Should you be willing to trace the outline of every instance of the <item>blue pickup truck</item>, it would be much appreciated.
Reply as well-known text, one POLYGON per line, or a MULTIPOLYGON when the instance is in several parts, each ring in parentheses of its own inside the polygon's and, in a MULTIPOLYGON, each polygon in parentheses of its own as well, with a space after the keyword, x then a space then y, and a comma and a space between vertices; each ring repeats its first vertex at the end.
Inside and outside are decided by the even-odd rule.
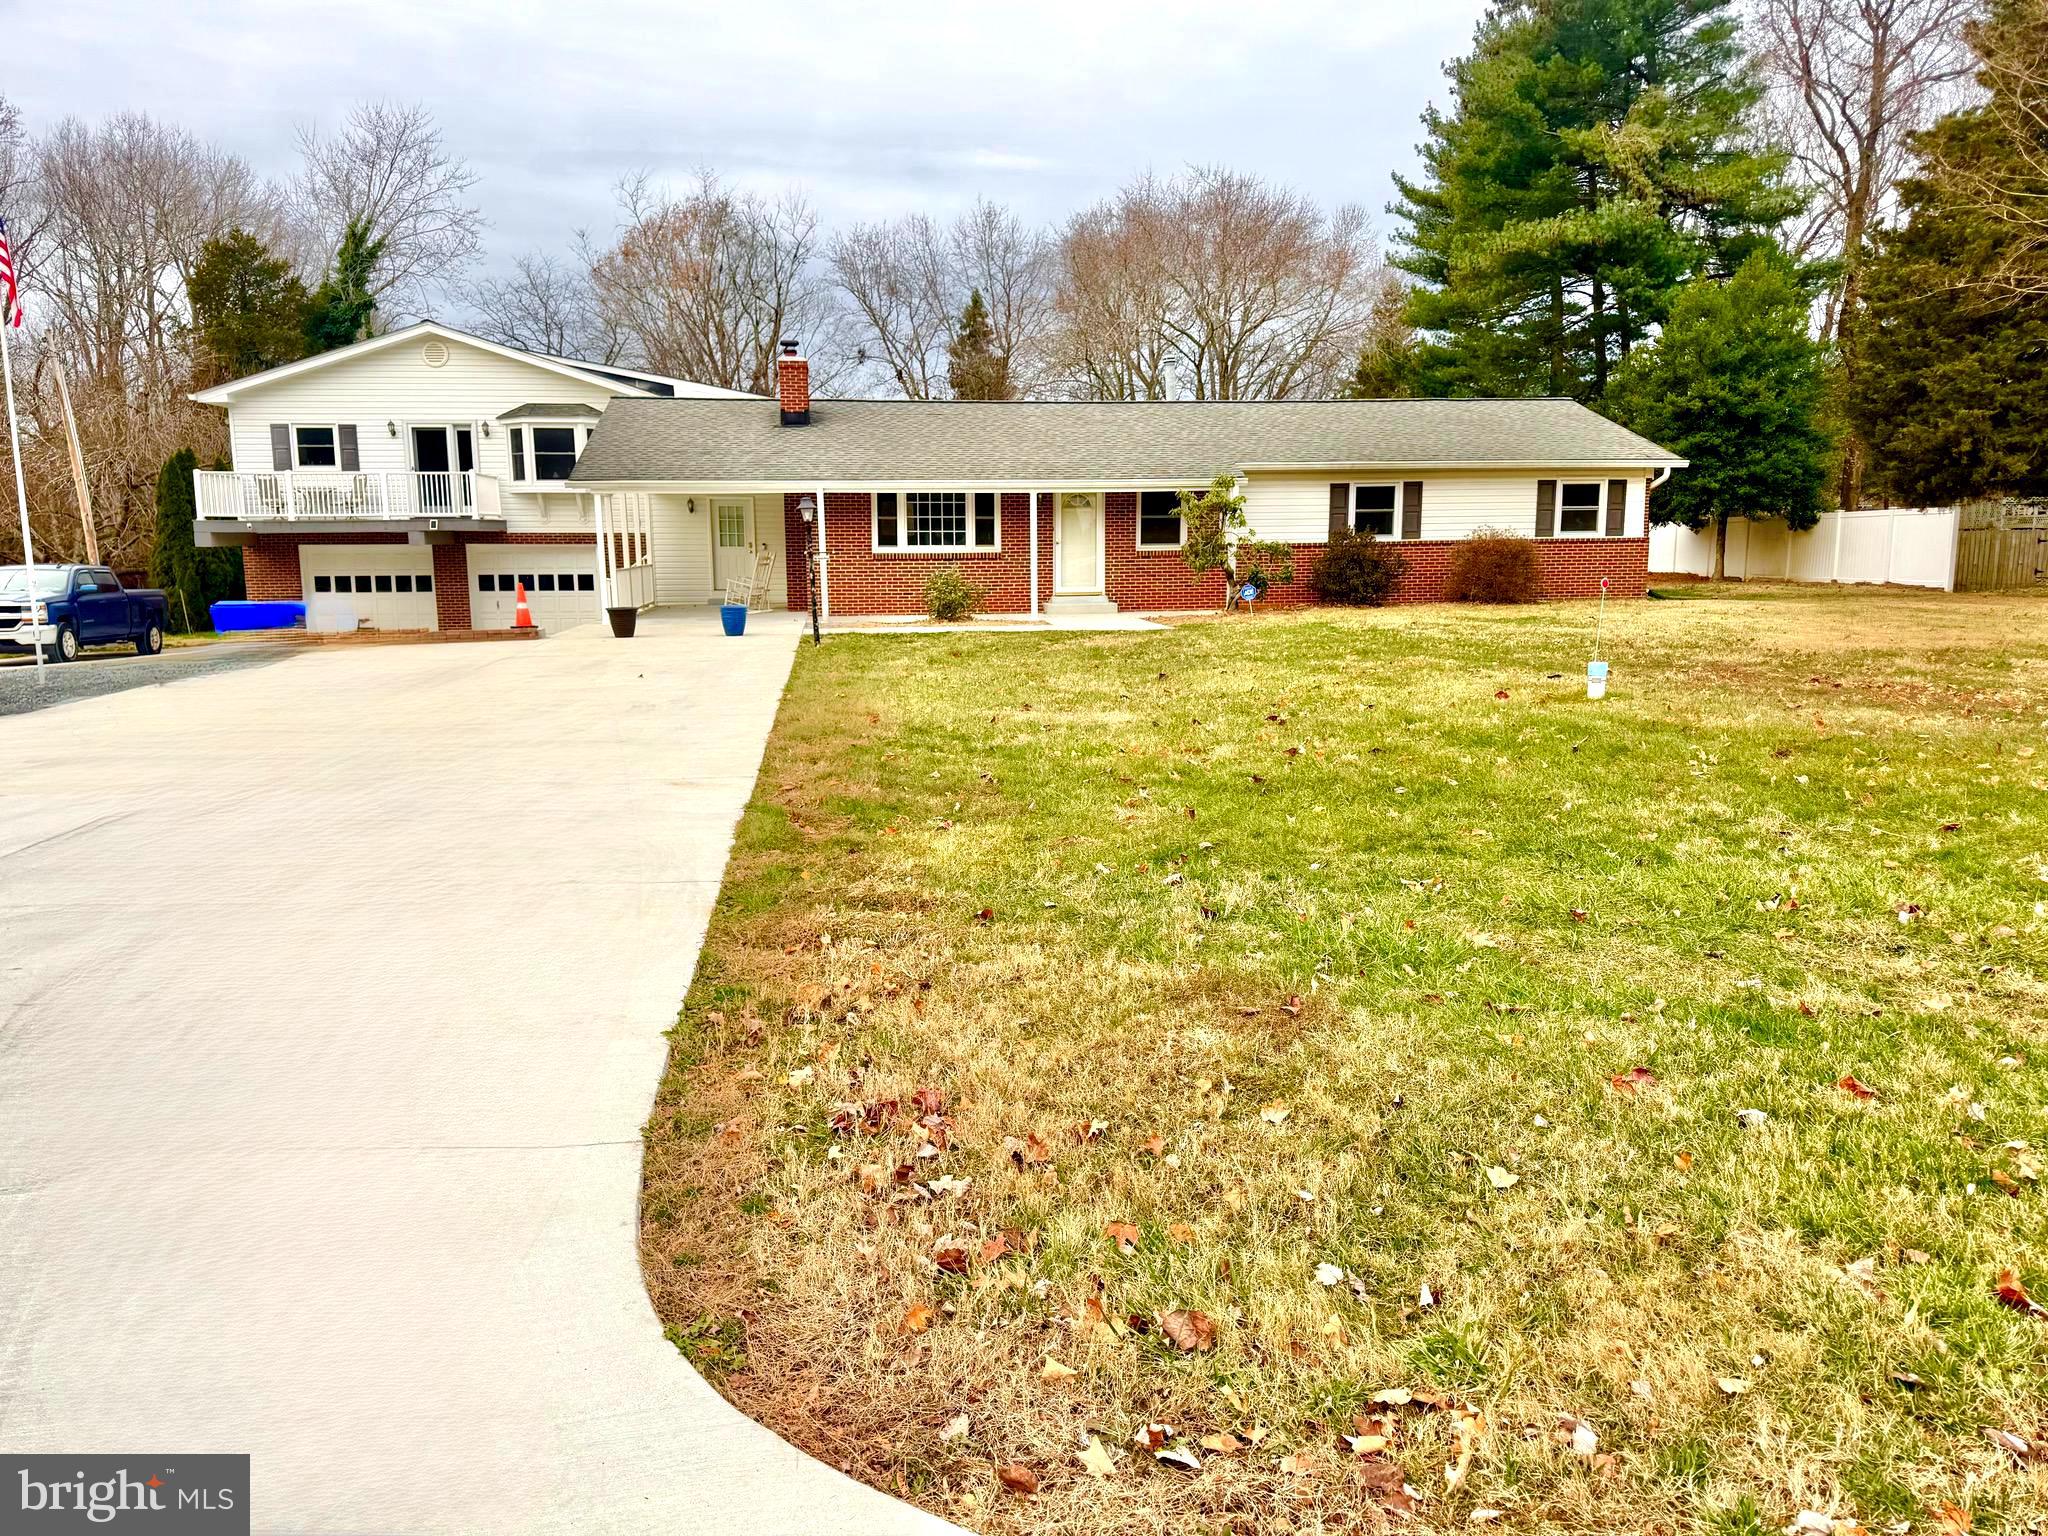
POLYGON ((25 566, 0 566, 0 654, 33 652, 39 639, 47 659, 74 661, 84 647, 131 643, 140 655, 155 655, 163 649, 167 606, 165 593, 151 589, 125 589, 113 572, 104 566, 38 565, 32 573, 25 566))

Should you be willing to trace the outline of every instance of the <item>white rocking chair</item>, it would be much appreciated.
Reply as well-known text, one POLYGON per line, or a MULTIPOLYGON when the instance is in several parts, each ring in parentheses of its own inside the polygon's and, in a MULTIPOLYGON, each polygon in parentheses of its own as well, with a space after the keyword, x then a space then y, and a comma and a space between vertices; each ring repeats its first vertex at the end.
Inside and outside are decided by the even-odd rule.
POLYGON ((774 551, 764 546, 758 550, 750 576, 732 578, 727 583, 724 600, 728 605, 740 605, 753 609, 765 607, 770 597, 770 588, 774 559, 774 551))

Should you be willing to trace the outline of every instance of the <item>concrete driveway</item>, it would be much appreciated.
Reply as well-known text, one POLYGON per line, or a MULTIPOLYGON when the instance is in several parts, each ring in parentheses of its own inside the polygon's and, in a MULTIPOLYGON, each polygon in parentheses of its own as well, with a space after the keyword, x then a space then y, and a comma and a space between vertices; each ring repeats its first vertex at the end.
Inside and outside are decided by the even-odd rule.
POLYGON ((725 1405, 664 1340, 638 1277, 635 1244, 640 1129, 797 639, 787 615, 726 641, 709 614, 655 614, 630 644, 588 627, 537 643, 342 648, 0 719, 0 1447, 10 1452, 252 1452, 256 1529, 337 1532, 935 1531, 947 1528, 808 1459, 725 1405))

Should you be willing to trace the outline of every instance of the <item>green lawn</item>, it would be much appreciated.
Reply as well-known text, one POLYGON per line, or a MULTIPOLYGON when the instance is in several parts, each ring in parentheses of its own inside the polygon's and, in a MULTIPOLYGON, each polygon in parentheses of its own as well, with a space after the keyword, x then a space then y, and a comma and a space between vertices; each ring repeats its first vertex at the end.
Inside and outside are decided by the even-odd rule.
POLYGON ((1998 1300, 2002 1270, 2048 1301, 2048 990, 2041 971, 2048 881, 2048 600, 1864 593, 1695 595, 1608 609, 1609 698, 1583 697, 1591 606, 1270 616, 1144 634, 848 636, 800 655, 650 1122, 642 1240, 650 1288, 673 1337, 742 1407, 825 1458, 977 1529, 1044 1532, 1368 1529, 1412 1503, 1411 1528, 1571 1531, 1767 1531, 1811 1509, 1879 1528, 2019 1532, 2048 1517, 2048 1473, 1985 1435, 2048 1436, 2048 1324, 1998 1300))

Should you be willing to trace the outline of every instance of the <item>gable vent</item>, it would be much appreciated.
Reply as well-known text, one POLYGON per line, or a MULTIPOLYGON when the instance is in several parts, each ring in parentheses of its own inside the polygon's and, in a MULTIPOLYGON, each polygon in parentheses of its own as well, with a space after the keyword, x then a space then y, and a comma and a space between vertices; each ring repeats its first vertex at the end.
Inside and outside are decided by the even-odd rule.
POLYGON ((430 368, 440 368, 448 362, 450 354, 449 349, 444 342, 437 339, 426 341, 421 350, 422 361, 430 368))

